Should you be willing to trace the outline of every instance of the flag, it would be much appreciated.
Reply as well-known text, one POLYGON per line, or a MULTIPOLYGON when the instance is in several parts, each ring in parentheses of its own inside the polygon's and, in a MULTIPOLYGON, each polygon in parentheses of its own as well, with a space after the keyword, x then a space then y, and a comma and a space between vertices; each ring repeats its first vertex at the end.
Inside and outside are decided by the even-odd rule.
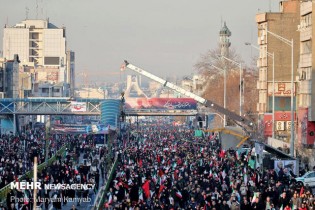
POLYGON ((213 176, 212 175, 212 170, 210 169, 209 173, 209 177, 213 176))
POLYGON ((148 180, 146 180, 144 184, 142 186, 143 191, 146 197, 146 198, 150 198, 150 188, 149 184, 150 186, 150 181, 148 180))
POLYGON ((223 150, 221 150, 219 154, 220 158, 224 158, 225 154, 225 151, 223 150))
POLYGON ((112 198, 112 194, 110 193, 108 200, 108 204, 111 204, 113 199, 112 198))
POLYGON ((122 64, 120 67, 120 71, 125 71, 126 67, 125 64, 122 64))
POLYGON ((161 193, 165 187, 162 183, 159 188, 158 197, 159 199, 160 197, 161 193))
POLYGON ((173 170, 176 168, 177 164, 176 162, 173 162, 172 166, 173 170))
POLYGON ((176 195, 179 199, 182 199, 182 195, 180 191, 178 191, 177 190, 176 195))
POLYGON ((142 201, 143 201, 143 190, 141 188, 139 191, 139 200, 142 201))
POLYGON ((202 166, 203 164, 203 159, 200 159, 199 164, 199 166, 202 166))
POLYGON ((235 155, 236 153, 236 159, 239 160, 240 158, 240 156, 239 151, 236 151, 235 155))
POLYGON ((29 202, 29 198, 27 194, 26 193, 25 191, 24 193, 24 203, 26 206, 29 202))
POLYGON ((163 169, 159 169, 158 175, 161 177, 164 175, 163 169))

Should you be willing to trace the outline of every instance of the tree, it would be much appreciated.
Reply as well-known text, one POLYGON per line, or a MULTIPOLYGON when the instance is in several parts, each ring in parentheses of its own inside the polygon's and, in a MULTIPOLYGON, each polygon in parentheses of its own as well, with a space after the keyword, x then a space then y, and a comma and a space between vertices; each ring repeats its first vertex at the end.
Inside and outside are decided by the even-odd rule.
MULTIPOLYGON (((220 53, 220 47, 213 50, 210 50, 201 56, 199 61, 195 65, 195 69, 206 78, 205 81, 205 90, 203 94, 203 97, 216 103, 223 107, 224 103, 224 72, 218 70, 211 65, 213 65, 221 69, 226 69, 226 82, 226 108, 229 110, 239 114, 240 108, 240 73, 239 66, 233 63, 219 57, 220 53)), ((254 68, 250 68, 246 66, 242 66, 243 72, 242 76, 243 80, 241 85, 244 90, 243 98, 244 96, 244 102, 242 105, 242 114, 249 118, 253 120, 253 122, 257 122, 256 105, 258 101, 258 92, 256 88, 256 85, 258 77, 258 71, 254 68)), ((239 63, 243 63, 239 55, 236 54, 235 50, 232 49, 229 54, 228 58, 235 61, 239 63)), ((228 125, 234 124, 227 120, 228 125)))

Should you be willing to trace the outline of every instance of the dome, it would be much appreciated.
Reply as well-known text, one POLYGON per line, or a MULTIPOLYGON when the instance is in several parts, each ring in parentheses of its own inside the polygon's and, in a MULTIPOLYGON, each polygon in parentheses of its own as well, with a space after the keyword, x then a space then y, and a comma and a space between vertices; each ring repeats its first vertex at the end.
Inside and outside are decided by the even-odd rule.
POLYGON ((220 31, 220 36, 223 35, 227 36, 231 36, 231 32, 226 25, 226 22, 224 22, 224 24, 221 30, 220 31))

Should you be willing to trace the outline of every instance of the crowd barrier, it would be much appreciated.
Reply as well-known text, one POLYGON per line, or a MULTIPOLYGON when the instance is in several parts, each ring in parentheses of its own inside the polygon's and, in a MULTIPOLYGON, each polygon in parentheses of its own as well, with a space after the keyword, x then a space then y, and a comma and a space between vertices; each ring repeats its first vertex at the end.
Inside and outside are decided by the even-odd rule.
POLYGON ((104 205, 106 201, 106 195, 109 188, 109 186, 113 178, 113 175, 116 169, 118 162, 118 157, 117 154, 112 165, 111 170, 110 168, 110 173, 108 174, 107 179, 105 184, 100 190, 96 198, 94 207, 90 210, 99 210, 103 209, 104 205))

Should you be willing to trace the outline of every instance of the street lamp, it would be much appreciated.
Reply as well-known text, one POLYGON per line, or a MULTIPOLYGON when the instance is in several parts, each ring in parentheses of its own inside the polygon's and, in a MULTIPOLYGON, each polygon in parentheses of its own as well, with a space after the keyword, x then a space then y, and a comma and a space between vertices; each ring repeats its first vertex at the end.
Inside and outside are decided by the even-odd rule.
POLYGON ((290 150, 290 155, 293 156, 294 156, 294 140, 295 142, 294 135, 294 126, 295 128, 294 121, 294 93, 293 95, 294 87, 294 42, 292 37, 291 41, 283 37, 268 30, 266 29, 268 28, 264 28, 265 31, 278 39, 286 44, 291 47, 291 131, 290 150))
MULTIPOLYGON (((273 64, 272 74, 272 78, 273 78, 272 82, 273 86, 272 93, 272 126, 272 138, 275 138, 275 66, 274 51, 273 53, 269 53, 266 49, 266 52, 267 56, 271 57, 273 61, 272 66, 273 64)), ((246 42, 245 45, 248 45, 254 48, 255 49, 260 50, 260 48, 259 47, 248 42, 246 42)))
MULTIPOLYGON (((210 113, 207 113, 208 117, 211 113, 212 114, 219 116, 221 119, 222 124, 224 122, 224 118, 219 114, 214 112, 210 113)), ((225 127, 225 125, 222 126, 225 127)))
POLYGON ((242 64, 237 62, 222 55, 218 55, 219 58, 222 58, 239 66, 240 70, 240 76, 239 81, 240 79, 239 83, 240 81, 240 116, 242 116, 242 92, 243 88, 242 79, 242 64))
MULTIPOLYGON (((218 68, 220 67, 214 66, 214 65, 210 63, 210 66, 220 71, 223 71, 224 73, 224 109, 226 109, 226 70, 224 69, 218 68)), ((226 125, 226 116, 224 113, 224 118, 223 127, 227 126, 226 125)))

